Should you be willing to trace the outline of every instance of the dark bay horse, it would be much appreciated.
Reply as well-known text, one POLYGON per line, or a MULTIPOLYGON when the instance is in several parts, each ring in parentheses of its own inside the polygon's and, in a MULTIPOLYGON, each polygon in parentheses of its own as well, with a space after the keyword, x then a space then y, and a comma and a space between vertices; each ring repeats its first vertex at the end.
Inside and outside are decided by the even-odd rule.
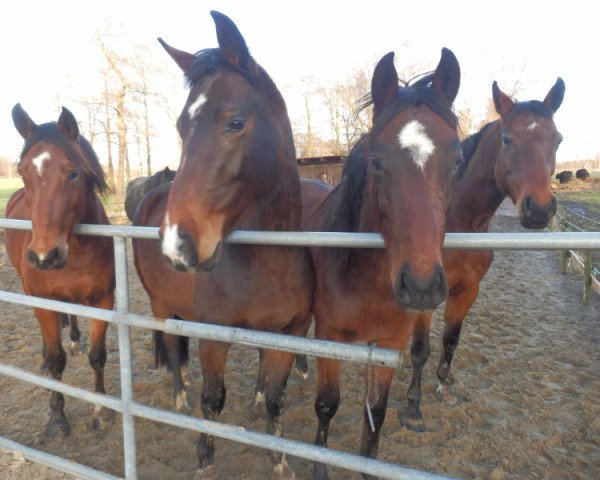
MULTIPOLYGON (((199 318, 199 312, 196 311, 193 299, 194 273, 174 269, 162 254, 160 240, 148 240, 132 238, 135 267, 150 300, 153 315, 159 319, 173 318, 192 320, 199 318)), ((190 412, 185 386, 190 382, 188 371, 189 349, 189 338, 157 331, 153 331, 154 356, 155 366, 167 366, 173 373, 175 404, 177 411, 190 412)), ((164 217, 171 183, 167 182, 159 185, 148 192, 134 208, 133 226, 159 227, 164 217)))
MULTIPOLYGON (((77 122, 72 113, 64 107, 57 121, 36 125, 18 103, 12 110, 14 125, 25 141, 18 166, 18 170, 23 179, 24 187, 13 194, 7 203, 6 218, 32 220, 32 231, 6 230, 5 239, 9 259, 21 278, 24 292, 31 295, 108 309, 113 309, 115 281, 112 238, 74 235, 73 230, 74 224, 109 224, 108 219, 98 195, 107 192, 105 176, 97 157, 89 143, 79 133, 77 122)), ((66 363, 66 355, 61 342, 61 313, 35 308, 34 312, 40 326, 44 344, 44 362, 54 379, 61 379, 66 363)), ((94 372, 96 392, 105 393, 104 383, 106 322, 92 319, 90 323, 90 343, 89 360, 94 372)), ((53 437, 60 433, 68 434, 71 428, 64 414, 64 395, 55 391, 51 395, 51 417, 46 429, 46 436, 53 437)), ((96 405, 93 421, 93 428, 102 428, 106 422, 111 422, 115 412, 96 405)))
POLYGON ((150 176, 146 176, 135 178, 128 183, 126 189, 126 195, 124 203, 126 214, 129 220, 133 222, 135 210, 140 203, 144 195, 159 185, 170 182, 174 179, 176 172, 166 167, 163 169, 150 176))
MULTIPOLYGON (((316 280, 313 311, 315 316, 317 338, 345 342, 364 342, 382 347, 405 350, 413 331, 414 319, 404 315, 404 310, 429 311, 447 298, 447 283, 442 266, 442 249, 445 226, 446 199, 454 166, 462 160, 457 131, 457 120, 451 108, 460 84, 460 67, 451 50, 443 49, 441 59, 435 71, 412 84, 400 88, 392 52, 383 57, 375 68, 372 80, 373 127, 353 149, 348 158, 339 185, 333 189, 322 181, 303 181, 303 230, 312 231, 381 232, 385 242, 385 250, 311 248, 316 280)), ((365 407, 360 454, 375 458, 394 369, 372 367, 367 379, 373 426, 372 430, 365 407)), ((329 426, 340 402, 340 361, 317 358, 318 382, 315 408, 318 419, 316 445, 327 446, 329 426)), ((316 478, 328 478, 326 467, 317 463, 314 474, 316 478)))
MULTIPOLYGON (((559 77, 543 101, 515 102, 493 82, 492 90, 493 100, 499 119, 486 125, 478 132, 464 140, 462 145, 465 161, 461 175, 455 175, 452 181, 446 228, 448 232, 487 232, 492 218, 507 195, 517 207, 522 226, 532 229, 545 228, 556 212, 557 204, 551 189, 551 180, 555 167, 555 155, 562 138, 553 121, 553 115, 561 105, 565 89, 564 82, 559 77)), ((449 296, 444 313, 445 327, 443 337, 443 347, 437 371, 439 381, 438 394, 441 395, 445 383, 449 381, 450 365, 459 340, 463 321, 478 295, 480 283, 492 263, 494 252, 486 250, 446 250, 444 254, 444 264, 449 286, 449 296)), ((412 345, 413 377, 408 393, 408 409, 401 419, 407 427, 420 432, 425 428, 419 407, 422 369, 430 354, 429 336, 432 313, 424 313, 419 316, 412 345)))
MULTIPOLYGON (((285 103, 275 84, 250 55, 244 39, 233 22, 224 15, 213 11, 219 48, 203 50, 195 55, 172 48, 161 40, 162 45, 184 72, 190 88, 190 93, 177 123, 182 142, 182 156, 178 171, 169 191, 164 220, 160 229, 162 251, 176 268, 194 272, 193 298, 197 321, 302 336, 306 335, 310 322, 310 308, 314 283, 309 252, 303 248, 225 244, 223 240, 233 230, 299 231, 301 227, 301 191, 291 127, 285 103)), ((262 350, 258 382, 264 389, 264 399, 268 416, 267 432, 281 436, 285 388, 294 358, 293 354, 271 350, 262 350)), ((203 382, 200 402, 204 417, 213 420, 218 418, 225 401, 224 371, 230 344, 202 340, 199 351, 203 382)), ((212 467, 215 447, 213 438, 202 433, 197 446, 200 471, 212 467)), ((291 472, 283 455, 273 453, 276 476, 290 476, 291 472)))

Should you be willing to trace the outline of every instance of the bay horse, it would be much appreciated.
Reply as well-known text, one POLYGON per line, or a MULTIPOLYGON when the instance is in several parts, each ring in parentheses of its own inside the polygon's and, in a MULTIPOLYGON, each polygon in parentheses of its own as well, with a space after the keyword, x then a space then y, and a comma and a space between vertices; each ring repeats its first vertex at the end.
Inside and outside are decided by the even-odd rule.
MULTIPOLYGON (((193 299, 194 273, 174 269, 162 254, 160 240, 152 240, 133 238, 132 243, 135 267, 143 286, 149 297, 153 314, 158 319, 174 318, 193 321, 198 318, 193 299)), ((188 366, 189 356, 189 337, 174 335, 155 330, 153 334, 154 367, 165 366, 172 371, 173 376, 175 403, 176 411, 191 412, 185 388, 190 382, 188 366)), ((171 182, 163 182, 146 193, 139 205, 134 206, 133 226, 160 227, 166 208, 171 182)))
MULTIPOLYGON (((245 40, 232 20, 218 12, 210 11, 216 27, 219 48, 202 50, 195 55, 175 49, 158 39, 184 73, 190 88, 189 96, 177 121, 177 127, 182 140, 182 154, 178 172, 171 186, 160 231, 162 252, 177 269, 194 272, 193 299, 197 321, 300 336, 306 336, 311 320, 310 308, 314 284, 309 249, 296 247, 233 245, 223 241, 232 230, 298 231, 301 227, 301 192, 292 131, 285 103, 275 84, 249 53, 245 40)), ((281 436, 285 389, 295 354, 262 349, 258 383, 264 388, 264 401, 268 415, 267 432, 281 436)), ((200 404, 205 419, 217 420, 225 401, 224 369, 230 344, 201 339, 199 351, 203 382, 200 404)), ((199 468, 201 472, 213 465, 215 447, 213 436, 201 434, 197 446, 199 468)), ((293 476, 284 455, 272 452, 276 475, 282 477, 293 476)))
MULTIPOLYGON (((491 87, 495 108, 500 117, 463 141, 462 145, 465 161, 461 174, 453 176, 447 215, 446 232, 488 232, 492 218, 507 195, 517 207, 521 225, 527 229, 545 228, 556 212, 557 204, 551 189, 551 181, 556 162, 555 155, 562 138, 553 120, 553 116, 563 102, 565 83, 559 78, 543 100, 515 102, 499 88, 495 81, 491 87)), ((479 293, 479 285, 493 261, 493 250, 445 250, 444 264, 449 286, 449 296, 444 313, 443 346, 437 372, 439 383, 437 394, 441 395, 445 384, 449 382, 450 366, 458 343, 463 322, 479 293)), ((411 351, 414 375, 408 391, 408 406, 401 418, 403 424, 413 430, 424 431, 424 424, 420 408, 422 370, 430 354, 429 336, 432 313, 419 314, 411 351)))
MULTIPOLYGON (((316 281, 313 309, 315 320, 315 336, 320 339, 347 342, 364 342, 381 347, 405 350, 413 332, 414 320, 402 314, 405 310, 430 311, 447 298, 447 283, 442 264, 442 249, 445 225, 446 199, 454 166, 462 160, 457 130, 457 120, 451 108, 460 84, 460 68, 454 53, 444 48, 436 70, 416 82, 400 87, 392 51, 382 58, 374 70, 371 87, 373 110, 373 127, 353 148, 346 162, 340 183, 334 188, 323 182, 313 180, 303 181, 303 229, 308 231, 381 232, 386 249, 339 249, 311 248, 316 281)), ((376 458, 381 429, 384 421, 390 385, 394 369, 373 367, 367 375, 368 393, 371 409, 365 407, 360 454, 376 458), (373 429, 369 425, 369 414, 373 420, 373 429)), ((318 426, 315 443, 327 447, 330 421, 336 413, 340 400, 340 361, 317 358, 318 382, 315 404, 318 426)), ((326 466, 315 464, 314 478, 328 478, 326 466)))
POLYGON ((147 193, 157 186, 172 181, 175 176, 176 172, 166 167, 163 169, 150 176, 144 176, 133 179, 127 184, 124 205, 127 217, 132 223, 134 216, 135 210, 140 203, 145 194, 147 193))
MULTIPOLYGON (((73 231, 74 224, 109 224, 108 219, 99 197, 108 188, 103 170, 89 142, 80 135, 77 121, 71 112, 63 107, 57 122, 36 124, 18 103, 11 111, 15 127, 25 141, 18 165, 18 171, 23 179, 24 187, 16 191, 9 199, 6 209, 6 218, 32 220, 32 231, 6 230, 5 241, 9 259, 21 279, 24 292, 30 295, 108 309, 113 309, 115 281, 113 244, 111 237, 77 236, 73 231)), ((44 344, 44 362, 53 378, 60 380, 66 364, 66 355, 61 342, 62 314, 35 307, 34 312, 40 326, 44 344)), ((104 368, 107 356, 105 343, 107 322, 91 319, 90 324, 90 342, 89 361, 94 373, 95 392, 104 393, 104 368)), ((70 426, 64 412, 64 397, 62 393, 52 392, 50 401, 51 415, 44 434, 49 437, 70 433, 70 426)), ((102 428, 114 418, 114 411, 96 405, 92 423, 94 429, 102 428)))
MULTIPOLYGON (((174 269, 162 254, 159 240, 132 238, 135 267, 143 286, 149 297, 153 314, 158 319, 172 318, 193 321, 203 313, 197 311, 193 298, 194 273, 174 269)), ((166 366, 173 374, 175 406, 177 411, 191 412, 185 387, 190 385, 191 381, 189 373, 189 337, 169 334, 155 329, 153 336, 154 367, 166 366)), ((135 213, 133 220, 133 226, 160 227, 166 211, 166 206, 171 182, 164 182, 147 192, 138 205, 132 205, 135 213)), ((308 377, 308 365, 305 355, 297 355, 295 364, 300 375, 305 381, 308 377)), ((261 400, 264 395, 264 387, 259 383, 256 388, 258 403, 253 414, 260 417, 263 413, 261 400)))

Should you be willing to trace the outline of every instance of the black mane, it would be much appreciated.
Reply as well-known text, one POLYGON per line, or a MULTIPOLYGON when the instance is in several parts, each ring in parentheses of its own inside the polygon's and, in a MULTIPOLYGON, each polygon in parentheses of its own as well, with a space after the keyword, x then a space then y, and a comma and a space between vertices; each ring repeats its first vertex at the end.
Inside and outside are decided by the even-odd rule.
POLYGON ((89 187, 98 193, 103 195, 107 193, 108 187, 105 174, 97 156, 90 143, 83 137, 79 135, 77 143, 69 141, 61 132, 58 126, 57 122, 50 122, 36 126, 32 134, 26 141, 20 155, 21 159, 37 142, 44 141, 53 144, 64 152, 68 158, 78 166, 86 176, 86 181, 89 187))
MULTIPOLYGON (((367 174, 365 149, 377 136, 385 125, 400 112, 413 105, 423 103, 443 119, 453 129, 457 128, 458 120, 451 107, 438 96, 437 92, 429 86, 434 74, 426 74, 418 79, 411 86, 407 83, 405 87, 398 88, 396 95, 374 120, 374 124, 369 133, 363 136, 353 147, 346 161, 340 182, 331 194, 333 200, 322 225, 323 231, 333 231, 356 232, 358 228, 367 174)), ((360 108, 362 109, 372 105, 372 101, 368 95, 360 108)))
POLYGON ((221 52, 220 48, 211 48, 202 50, 194 54, 196 58, 191 65, 185 72, 186 86, 190 88, 221 69, 227 69, 236 72, 242 76, 252 85, 257 88, 265 91, 271 101, 276 100, 280 107, 285 107, 284 100, 275 84, 263 68, 259 65, 250 57, 247 68, 236 67, 230 64, 221 52))

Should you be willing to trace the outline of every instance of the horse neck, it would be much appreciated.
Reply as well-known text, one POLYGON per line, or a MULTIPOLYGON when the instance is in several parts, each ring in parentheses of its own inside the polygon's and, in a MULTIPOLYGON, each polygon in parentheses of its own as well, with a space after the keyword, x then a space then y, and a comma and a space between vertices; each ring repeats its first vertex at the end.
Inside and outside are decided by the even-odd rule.
POLYGON ((281 160, 280 175, 269 194, 259 200, 257 207, 242 223, 239 228, 246 228, 273 231, 281 230, 286 231, 299 231, 301 227, 301 213, 302 209, 300 180, 295 158, 281 160))
MULTIPOLYGON (((328 258, 335 258, 340 264, 339 274, 351 279, 355 274, 350 273, 354 270, 361 272, 359 276, 364 279, 365 274, 370 276, 371 284, 375 284, 379 278, 388 278, 386 272, 389 272, 389 263, 385 249, 336 249, 336 255, 328 255, 328 258)), ((367 181, 363 188, 360 212, 358 212, 358 221, 352 232, 361 233, 382 233, 379 219, 373 217, 372 201, 367 181)), ((332 206, 341 204, 336 197, 342 196, 342 188, 337 188, 332 191, 323 204, 322 211, 334 216, 336 212, 332 206)), ((316 229, 320 229, 321 225, 315 225, 316 229)))
POLYGON ((468 163, 466 171, 461 179, 452 178, 451 190, 447 215, 446 231, 466 232, 471 231, 487 231, 492 218, 504 199, 506 195, 499 190, 495 177, 495 168, 500 142, 501 124, 498 120, 485 134, 480 140, 468 163))
MULTIPOLYGON (((83 203, 83 207, 80 214, 75 223, 78 224, 84 224, 101 225, 110 223, 99 197, 92 189, 87 189, 83 203)), ((71 232, 69 236, 69 244, 81 246, 92 244, 107 244, 112 240, 108 237, 103 237, 87 235, 77 235, 71 232)))

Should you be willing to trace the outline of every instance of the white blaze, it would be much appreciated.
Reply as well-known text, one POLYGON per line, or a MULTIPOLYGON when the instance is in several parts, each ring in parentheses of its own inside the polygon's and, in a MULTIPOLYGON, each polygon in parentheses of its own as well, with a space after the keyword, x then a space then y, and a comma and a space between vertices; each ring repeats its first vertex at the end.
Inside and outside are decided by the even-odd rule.
POLYGON ((43 166, 44 168, 44 162, 51 159, 51 156, 49 152, 45 151, 35 157, 32 161, 36 168, 37 172, 39 176, 42 176, 43 166))
POLYGON ((538 126, 537 122, 533 121, 530 125, 527 126, 527 130, 533 130, 538 126))
POLYGON ((184 263, 184 259, 178 247, 181 245, 182 241, 179 237, 177 225, 170 225, 168 212, 165 219, 166 224, 161 247, 163 254, 170 258, 171 260, 181 262, 179 263, 184 263))
POLYGON ((190 119, 194 119, 201 112, 202 106, 206 103, 207 99, 207 98, 204 94, 200 94, 194 102, 189 106, 188 111, 188 112, 190 119))
POLYGON ((402 148, 407 148, 410 152, 412 159, 421 170, 423 172, 427 161, 435 150, 435 146, 431 140, 427 135, 423 124, 416 120, 413 120, 402 129, 398 136, 399 143, 402 148))

